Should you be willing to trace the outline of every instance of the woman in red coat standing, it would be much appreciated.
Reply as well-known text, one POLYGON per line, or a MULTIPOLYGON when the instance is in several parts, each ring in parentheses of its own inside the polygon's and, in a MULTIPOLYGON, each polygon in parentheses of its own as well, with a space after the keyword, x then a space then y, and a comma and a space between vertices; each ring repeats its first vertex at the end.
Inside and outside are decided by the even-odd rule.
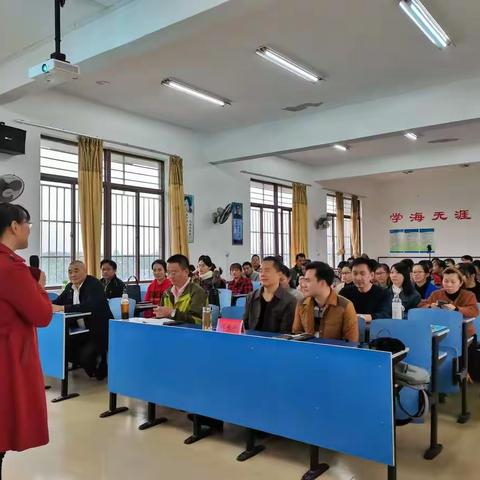
POLYGON ((45 274, 41 271, 37 282, 22 258, 15 254, 15 250, 27 248, 30 231, 30 215, 22 206, 0 203, 0 479, 3 457, 7 451, 21 451, 48 443, 48 432, 45 387, 38 354, 36 327, 45 327, 50 323, 52 316, 52 306, 44 289, 45 281, 45 274))

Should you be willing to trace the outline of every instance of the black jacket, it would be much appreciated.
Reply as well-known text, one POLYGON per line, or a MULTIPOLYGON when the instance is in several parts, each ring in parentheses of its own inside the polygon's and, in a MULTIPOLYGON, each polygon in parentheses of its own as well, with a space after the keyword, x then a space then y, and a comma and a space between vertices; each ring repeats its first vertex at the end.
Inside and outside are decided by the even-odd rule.
POLYGON ((108 282, 104 279, 99 279, 104 288, 105 295, 107 299, 116 298, 122 297, 125 287, 125 283, 121 280, 115 275, 112 280, 108 282))
POLYGON ((106 297, 104 292, 104 288, 101 282, 93 276, 88 275, 81 287, 79 296, 80 304, 73 306, 73 297, 74 293, 72 283, 67 284, 64 290, 57 299, 51 303, 65 306, 65 313, 83 313, 91 312, 91 315, 84 317, 86 327, 90 330, 91 335, 99 353, 105 352, 108 348, 108 329, 109 319, 113 317, 106 297))
POLYGON ((254 330, 259 329, 263 331, 269 331, 275 333, 279 332, 284 333, 291 333, 294 319, 297 300, 285 289, 279 286, 267 308, 266 314, 261 328, 259 326, 261 312, 263 287, 252 292, 247 297, 246 306, 244 316, 244 320, 245 328, 254 330))

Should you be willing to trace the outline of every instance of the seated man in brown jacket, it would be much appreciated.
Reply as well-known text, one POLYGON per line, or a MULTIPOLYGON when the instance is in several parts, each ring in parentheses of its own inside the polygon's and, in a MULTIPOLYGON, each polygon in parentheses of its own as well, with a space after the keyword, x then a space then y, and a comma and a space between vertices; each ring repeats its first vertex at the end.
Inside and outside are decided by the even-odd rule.
POLYGON ((315 261, 306 265, 306 272, 302 282, 302 291, 306 298, 297 305, 293 327, 293 333, 306 333, 329 339, 348 340, 354 342, 359 342, 359 333, 357 317, 353 304, 350 300, 338 295, 332 287, 334 279, 334 271, 330 266, 322 262, 315 261))

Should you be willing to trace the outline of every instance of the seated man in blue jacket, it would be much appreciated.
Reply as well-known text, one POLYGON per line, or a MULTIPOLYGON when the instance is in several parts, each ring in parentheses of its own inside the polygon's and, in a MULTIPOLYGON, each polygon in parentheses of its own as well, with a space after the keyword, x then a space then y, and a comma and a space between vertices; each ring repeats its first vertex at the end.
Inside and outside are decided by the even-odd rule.
POLYGON ((70 282, 58 298, 52 302, 54 312, 77 313, 92 313, 83 319, 85 326, 89 332, 71 340, 71 352, 75 364, 77 361, 85 370, 89 376, 95 376, 100 380, 107 376, 108 325, 109 319, 113 317, 101 282, 96 278, 87 274, 85 263, 78 261, 74 261, 69 265, 68 272, 70 282), (99 357, 100 361, 97 367, 99 357))

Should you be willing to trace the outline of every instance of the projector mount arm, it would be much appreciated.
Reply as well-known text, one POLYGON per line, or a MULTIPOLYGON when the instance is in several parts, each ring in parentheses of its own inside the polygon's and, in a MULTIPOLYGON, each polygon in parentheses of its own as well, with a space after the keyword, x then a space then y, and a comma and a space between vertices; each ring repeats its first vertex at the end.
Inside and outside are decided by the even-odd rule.
POLYGON ((51 54, 50 58, 66 62, 66 56, 61 51, 61 15, 60 10, 65 4, 65 0, 54 0, 55 6, 55 51, 51 54))

